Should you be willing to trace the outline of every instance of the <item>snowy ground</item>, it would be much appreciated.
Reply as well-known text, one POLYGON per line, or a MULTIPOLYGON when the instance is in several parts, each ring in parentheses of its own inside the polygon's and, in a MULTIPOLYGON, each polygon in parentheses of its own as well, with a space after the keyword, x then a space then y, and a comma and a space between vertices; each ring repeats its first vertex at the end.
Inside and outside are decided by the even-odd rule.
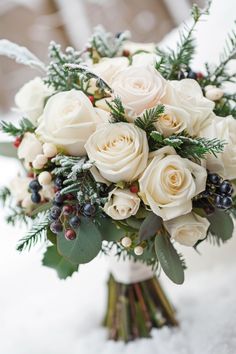
MULTIPOLYGON (((5 224, 1 212, 0 228, 0 354, 134 354, 236 354, 236 312, 235 308, 236 290, 236 265, 235 261, 236 247, 236 237, 220 249, 207 245, 202 246, 202 258, 191 250, 185 249, 183 253, 187 255, 188 270, 185 284, 181 287, 173 285, 164 277, 163 282, 171 299, 178 310, 178 317, 181 323, 181 328, 172 330, 167 328, 157 331, 153 331, 153 338, 149 340, 142 340, 125 346, 121 343, 106 342, 106 331, 100 326, 105 306, 105 287, 108 271, 106 260, 99 258, 90 264, 80 268, 80 273, 65 281, 58 281, 55 271, 39 266, 43 250, 39 248, 20 256, 15 250, 15 245, 18 238, 24 235, 24 229, 13 229, 5 224)), ((202 23, 197 36, 200 46, 195 65, 199 67, 207 58, 214 60, 223 44, 223 39, 232 26, 235 15, 235 1, 213 0, 212 16, 208 23, 202 23)), ((14 176, 18 168, 15 162, 0 158, 0 185, 5 184, 14 176)), ((165 43, 171 45, 175 41, 176 33, 171 33, 165 43)))

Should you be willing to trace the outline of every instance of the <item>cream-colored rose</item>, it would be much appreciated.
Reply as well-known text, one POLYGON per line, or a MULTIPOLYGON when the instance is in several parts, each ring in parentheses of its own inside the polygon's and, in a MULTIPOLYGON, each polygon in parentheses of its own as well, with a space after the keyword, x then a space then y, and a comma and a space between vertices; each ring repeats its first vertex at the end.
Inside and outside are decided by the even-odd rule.
POLYGON ((100 77, 109 84, 111 83, 114 76, 121 71, 128 67, 129 63, 128 59, 125 57, 117 57, 113 58, 105 58, 101 59, 98 63, 93 65, 92 70, 94 73, 100 77))
POLYGON ((161 115, 155 124, 157 130, 162 133, 165 137, 183 132, 185 129, 190 135, 192 132, 191 118, 190 114, 183 109, 175 106, 165 105, 165 110, 163 115, 161 115))
POLYGON ((28 133, 25 133, 17 152, 18 154, 19 159, 24 159, 26 163, 27 164, 32 163, 39 154, 42 154, 43 150, 43 148, 41 143, 37 138, 35 134, 27 132, 28 133))
POLYGON ((140 189, 140 195, 146 205, 150 206, 151 210, 165 220, 169 220, 188 213, 192 210, 192 198, 198 194, 205 190, 207 172, 203 167, 185 158, 181 158, 172 147, 165 147, 151 153, 152 160, 142 175, 139 181, 140 189))
POLYGON ((47 142, 52 143, 59 147, 63 148, 69 155, 80 156, 85 155, 86 152, 84 146, 87 140, 96 129, 96 125, 103 120, 95 110, 87 96, 81 91, 72 90, 70 91, 61 92, 56 94, 49 99, 39 120, 39 126, 36 132, 39 135, 43 142, 47 142))
POLYGON ((217 138, 226 143, 223 152, 218 154, 215 156, 212 154, 208 154, 206 159, 207 167, 210 171, 217 173, 224 178, 229 179, 236 179, 236 120, 232 116, 224 117, 212 116, 211 124, 210 124, 204 129, 199 133, 203 137, 212 138, 217 138))
POLYGON ((157 105, 165 94, 166 81, 158 72, 154 67, 149 65, 150 66, 131 66, 117 74, 113 79, 111 85, 114 91, 115 95, 119 96, 131 119, 131 122, 135 116, 139 115, 145 110, 153 107, 157 105))
POLYGON ((169 105, 175 106, 183 109, 190 114, 191 118, 192 135, 198 135, 199 131, 207 124, 207 120, 212 112, 215 104, 211 101, 203 96, 202 90, 199 84, 195 80, 189 79, 184 79, 179 81, 168 81, 168 84, 166 86, 166 93, 162 99, 162 103, 169 105))
POLYGON ((164 226, 167 230, 171 236, 171 238, 183 245, 191 247, 195 245, 198 240, 202 240, 206 237, 208 228, 209 228, 210 224, 208 220, 192 212, 186 215, 180 216, 171 220, 164 222, 164 226))
POLYGON ((53 93, 52 89, 45 85, 43 81, 40 77, 37 77, 32 80, 26 83, 18 92, 15 97, 15 102, 17 106, 35 126, 38 119, 42 113, 44 108, 45 100, 48 97, 53 93))
POLYGON ((127 189, 121 190, 123 189, 116 188, 110 192, 108 198, 108 200, 104 207, 104 209, 105 213, 115 220, 121 220, 129 218, 131 216, 136 214, 139 208, 140 203, 140 199, 136 194, 132 193, 127 189))
POLYGON ((94 163, 102 176, 107 180, 115 183, 121 181, 125 181, 129 182, 137 179, 146 167, 147 163, 149 149, 146 134, 145 132, 133 124, 125 123, 117 123, 115 124, 105 124, 98 129, 88 140, 85 146, 89 159, 94 163))
POLYGON ((158 59, 157 55, 154 53, 150 53, 140 52, 142 53, 135 54, 132 58, 132 66, 150 66, 148 65, 154 66, 156 63, 158 59))

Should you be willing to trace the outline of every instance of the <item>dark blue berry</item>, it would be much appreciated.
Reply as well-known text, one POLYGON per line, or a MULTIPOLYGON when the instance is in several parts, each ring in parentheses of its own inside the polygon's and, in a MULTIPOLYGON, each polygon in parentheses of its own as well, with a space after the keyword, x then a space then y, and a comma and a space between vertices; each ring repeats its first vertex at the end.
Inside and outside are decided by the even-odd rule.
POLYGON ((54 182, 56 187, 60 189, 64 188, 63 187, 63 178, 59 176, 57 178, 56 176, 55 182, 54 182))
POLYGON ((222 207, 226 209, 230 208, 231 207, 233 202, 232 203, 232 198, 228 196, 224 196, 226 197, 223 197, 222 202, 222 207))
POLYGON ((78 228, 79 227, 81 222, 79 217, 77 216, 73 216, 69 221, 70 226, 74 228, 78 228))
POLYGON ((214 173, 209 173, 208 176, 208 180, 212 183, 216 185, 218 185, 220 182, 220 176, 218 174, 214 173))
POLYGON ((64 201, 64 196, 59 192, 58 191, 55 195, 54 199, 55 203, 57 203, 62 204, 64 201))
POLYGON ((55 234, 59 234, 58 233, 62 232, 63 228, 62 224, 58 221, 54 221, 50 226, 50 230, 55 234))
POLYGON ((226 180, 222 182, 219 188, 220 192, 223 194, 231 195, 233 190, 232 184, 228 181, 226 180))
POLYGON ((32 180, 29 184, 29 189, 33 192, 38 192, 41 188, 42 190, 42 187, 39 183, 37 179, 32 180))
POLYGON ((50 211, 50 219, 55 220, 59 219, 59 218, 61 214, 61 208, 56 206, 55 206, 51 208, 50 211))
POLYGON ((188 71, 187 78, 188 78, 196 80, 197 78, 197 74, 193 71, 191 69, 188 71))
POLYGON ((31 196, 31 199, 33 203, 38 204, 41 202, 41 197, 39 193, 38 192, 34 192, 34 190, 31 196))
POLYGON ((96 212, 96 207, 93 205, 88 203, 84 205, 83 212, 84 215, 89 217, 94 215, 96 212))
POLYGON ((223 201, 223 197, 220 195, 216 195, 215 198, 215 203, 218 208, 222 208, 223 207, 222 203, 223 201))

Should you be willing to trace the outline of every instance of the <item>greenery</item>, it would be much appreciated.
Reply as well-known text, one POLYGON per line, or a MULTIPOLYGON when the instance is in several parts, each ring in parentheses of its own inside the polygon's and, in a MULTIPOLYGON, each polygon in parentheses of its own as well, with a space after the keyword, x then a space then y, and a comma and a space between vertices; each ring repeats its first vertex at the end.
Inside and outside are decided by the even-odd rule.
POLYGON ((14 137, 19 137, 23 136, 26 132, 34 132, 36 128, 35 127, 27 118, 23 118, 19 123, 19 125, 17 126, 10 122, 5 121, 1 121, 0 124, 0 130, 4 133, 14 137))
POLYGON ((140 241, 148 240, 154 236, 156 235, 157 231, 161 229, 163 225, 162 219, 154 213, 150 212, 144 220, 141 225, 139 229, 139 234, 138 236, 140 241))
POLYGON ((121 54, 121 49, 122 47, 124 42, 130 37, 130 33, 127 31, 125 31, 115 36, 112 33, 106 32, 102 26, 97 26, 95 29, 93 34, 89 41, 88 46, 88 51, 89 49, 90 56, 94 61, 95 62, 99 60, 99 58, 104 57, 114 57, 120 54, 121 54))
POLYGON ((185 264, 181 256, 177 252, 174 247, 167 232, 163 229, 160 231, 158 231, 155 240, 155 249, 157 257, 165 274, 176 284, 182 284, 184 281, 184 274, 185 264))
POLYGON ((213 243, 215 243, 218 245, 225 242, 230 239, 233 235, 234 227, 233 221, 229 213, 227 212, 216 209, 214 213, 206 217, 210 223, 210 226, 208 231, 208 235, 207 239, 213 243))
POLYGON ((109 107, 111 111, 110 113, 111 117, 111 123, 126 122, 127 122, 127 120, 125 116, 125 110, 122 103, 120 98, 117 96, 110 102, 107 100, 106 102, 109 107))
POLYGON ((43 265, 49 267, 53 269, 57 272, 58 277, 61 279, 65 279, 70 276, 75 272, 78 270, 78 265, 70 263, 70 262, 59 254, 55 245, 51 245, 53 246, 48 246, 44 255, 42 262, 43 265))
POLYGON ((164 105, 160 104, 153 108, 145 110, 145 111, 142 116, 136 118, 135 121, 135 125, 137 126, 146 132, 148 138, 152 131, 155 131, 156 129, 154 125, 162 114, 164 113, 164 105))
POLYGON ((17 250, 21 252, 22 251, 27 249, 30 250, 32 246, 36 245, 39 241, 44 240, 46 240, 46 232, 49 225, 49 221, 48 214, 47 212, 43 213, 40 213, 37 217, 33 222, 31 229, 28 232, 25 237, 20 240, 19 241, 17 245, 17 250))
POLYGON ((8 203, 11 198, 11 193, 9 189, 10 188, 4 187, 3 186, 0 190, 0 201, 3 207, 5 207, 8 203))
POLYGON ((156 131, 151 133, 152 139, 156 142, 155 149, 165 146, 171 146, 175 148, 179 155, 186 158, 190 158, 198 160, 198 159, 206 157, 206 154, 212 154, 216 157, 216 154, 221 152, 224 150, 225 142, 215 138, 214 139, 200 138, 193 138, 186 135, 174 135, 166 138, 160 133, 156 131))
POLYGON ((231 95, 227 94, 224 94, 223 98, 216 102, 214 110, 214 113, 219 116, 224 117, 231 115, 235 118, 236 118, 236 94, 231 95))
POLYGON ((169 80, 173 80, 178 79, 179 73, 183 70, 187 70, 195 53, 195 39, 193 38, 193 34, 197 24, 202 17, 204 15, 208 14, 211 2, 209 2, 205 10, 201 10, 197 5, 193 5, 192 12, 193 23, 191 27, 185 26, 182 32, 180 32, 180 39, 177 45, 177 49, 175 50, 168 48, 168 50, 163 50, 157 47, 156 49, 157 53, 160 57, 160 61, 156 63, 156 68, 165 78, 169 80))

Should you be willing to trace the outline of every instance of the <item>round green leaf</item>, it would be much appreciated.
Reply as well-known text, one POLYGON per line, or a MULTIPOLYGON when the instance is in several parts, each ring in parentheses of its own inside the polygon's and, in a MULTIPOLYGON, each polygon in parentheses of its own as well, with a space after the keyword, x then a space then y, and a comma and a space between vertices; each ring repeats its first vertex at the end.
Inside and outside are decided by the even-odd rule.
POLYGON ((120 228, 119 229, 111 218, 99 218, 98 220, 97 227, 101 233, 102 239, 107 241, 112 242, 120 241, 125 235, 125 231, 120 228))

